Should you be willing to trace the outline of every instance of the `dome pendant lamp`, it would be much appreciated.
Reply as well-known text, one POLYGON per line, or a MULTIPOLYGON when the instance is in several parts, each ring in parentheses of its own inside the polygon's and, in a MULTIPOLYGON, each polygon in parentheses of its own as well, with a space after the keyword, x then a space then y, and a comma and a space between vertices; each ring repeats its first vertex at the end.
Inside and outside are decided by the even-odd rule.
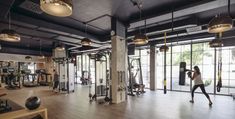
POLYGON ((214 17, 209 23, 208 28, 208 32, 211 33, 218 33, 227 31, 231 29, 232 29, 233 25, 233 21, 231 17, 229 16, 224 16, 218 15, 214 17))
MULTIPOLYGON (((141 31, 140 27, 139 29, 139 34, 136 34, 134 37, 133 41, 135 45, 143 45, 148 43, 148 37, 146 35, 146 19, 145 21, 145 34, 142 34, 141 31)), ((142 20, 141 18, 141 14, 142 12, 140 8, 140 22, 142 20)))
POLYGON ((85 33, 86 37, 81 40, 81 45, 84 46, 91 46, 92 43, 90 39, 88 38, 87 37, 87 24, 85 24, 85 33))
POLYGON ((208 32, 211 33, 219 33, 227 31, 232 29, 233 25, 233 20, 230 15, 230 0, 228 0, 228 15, 217 15, 209 22, 208 27, 208 32))
POLYGON ((65 47, 61 44, 59 44, 55 49, 55 50, 60 51, 64 51, 65 49, 65 47))
POLYGON ((27 56, 26 55, 25 60, 31 61, 32 59, 32 57, 31 56, 27 56))
POLYGON ((170 47, 166 46, 166 32, 164 34, 164 43, 165 45, 161 46, 159 50, 161 51, 159 52, 166 52, 170 49, 168 48, 170 47))
POLYGON ((73 5, 72 0, 40 0, 40 6, 41 10, 50 15, 60 17, 66 17, 72 15, 73 7, 73 5))
POLYGON ((1 40, 9 42, 19 42, 21 39, 19 34, 17 34, 17 32, 15 30, 11 29, 11 16, 9 11, 9 26, 8 27, 10 28, 2 30, 0 34, 0 40, 1 40))
POLYGON ((209 45, 211 48, 222 47, 223 45, 223 41, 221 40, 222 36, 222 33, 219 33, 219 37, 217 37, 211 41, 210 40, 209 45))

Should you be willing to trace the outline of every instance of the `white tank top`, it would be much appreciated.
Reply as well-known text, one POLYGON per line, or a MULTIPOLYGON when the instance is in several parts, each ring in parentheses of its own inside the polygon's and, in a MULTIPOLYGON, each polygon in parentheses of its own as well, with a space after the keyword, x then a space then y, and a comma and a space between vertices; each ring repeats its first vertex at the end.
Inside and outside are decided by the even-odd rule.
POLYGON ((194 79, 194 85, 198 85, 203 84, 203 82, 201 78, 201 75, 199 73, 194 79))

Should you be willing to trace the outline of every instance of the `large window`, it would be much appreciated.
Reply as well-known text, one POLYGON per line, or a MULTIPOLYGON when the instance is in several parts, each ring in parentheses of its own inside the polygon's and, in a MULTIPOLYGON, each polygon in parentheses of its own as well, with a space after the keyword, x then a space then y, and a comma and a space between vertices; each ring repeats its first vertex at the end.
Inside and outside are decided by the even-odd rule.
POLYGON ((139 65, 138 60, 134 60, 132 59, 136 59, 140 58, 141 67, 142 71, 143 84, 145 85, 145 88, 150 88, 150 73, 149 69, 150 71, 149 66, 150 60, 149 49, 136 49, 135 51, 135 55, 133 55, 129 56, 129 62, 131 62, 134 67, 133 66, 132 71, 135 75, 137 71, 136 80, 136 81, 142 83, 140 82, 140 78, 139 65))
MULTIPOLYGON (((212 93, 214 92, 214 49, 209 47, 209 44, 207 43, 199 43, 197 44, 193 44, 192 47, 192 64, 193 66, 197 66, 199 67, 201 72, 202 78, 204 82, 207 92, 212 93)), ((200 93, 200 90, 196 90, 199 91, 200 93)))
POLYGON ((190 67, 191 61, 191 45, 180 45, 176 46, 172 46, 172 90, 177 90, 190 91, 190 80, 186 75, 186 79, 185 86, 180 86, 179 83, 179 66, 180 62, 186 62, 186 69, 191 69, 191 65, 190 67))
POLYGON ((144 49, 140 51, 141 57, 140 56, 141 60, 142 73, 143 79, 143 84, 144 84, 146 88, 150 88, 150 68, 149 67, 150 61, 149 57, 150 59, 149 50, 150 49, 144 49))
MULTIPOLYGON (((220 92, 216 92, 219 94, 226 94, 235 93, 235 47, 223 47, 222 50, 222 87, 220 92)), ((218 64, 219 50, 219 49, 217 49, 217 62, 218 64)), ((217 72, 218 74, 218 69, 217 72)), ((218 77, 217 78, 218 80, 218 77)))
MULTIPOLYGON (((189 69, 193 68, 194 66, 198 66, 200 69, 203 81, 205 85, 207 92, 212 93, 215 91, 217 82, 218 82, 218 75, 217 77, 218 69, 218 57, 219 51, 217 47, 216 53, 217 51, 217 56, 215 60, 215 49, 214 48, 210 48, 208 43, 193 43, 192 45, 190 44, 180 44, 173 46, 169 46, 169 48, 173 50, 171 52, 171 50, 167 52, 167 56, 166 60, 167 66, 166 65, 167 83, 167 89, 185 91, 190 91, 191 86, 194 86, 193 81, 191 81, 186 75, 186 85, 184 86, 180 86, 179 83, 179 66, 180 62, 186 62, 186 68, 189 69), (215 69, 217 70, 216 73, 216 83, 215 80, 215 69), (215 67, 215 61, 217 59, 216 63, 217 65, 215 67)), ((223 47, 222 50, 222 82, 223 86, 221 90, 221 92, 216 92, 219 94, 226 94, 235 93, 235 47, 223 47)), ((163 85, 164 65, 164 53, 158 51, 156 58, 156 72, 157 88, 159 89, 163 89, 163 85)), ((198 90, 196 90, 200 92, 202 91, 198 90)))

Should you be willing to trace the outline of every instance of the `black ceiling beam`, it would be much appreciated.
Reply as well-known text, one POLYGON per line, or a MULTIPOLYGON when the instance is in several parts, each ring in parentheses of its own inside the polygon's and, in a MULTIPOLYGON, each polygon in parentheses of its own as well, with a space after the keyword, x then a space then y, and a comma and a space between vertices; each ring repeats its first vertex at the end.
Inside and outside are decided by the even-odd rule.
MULTIPOLYGON (((87 24, 87 25, 96 29, 98 29, 102 31, 105 31, 106 33, 106 30, 96 26, 89 24, 87 24)), ((77 22, 83 23, 83 24, 85 23, 77 19, 70 17, 69 18, 77 22)))
MULTIPOLYGON (((21 33, 19 34, 34 38, 40 38, 42 40, 48 40, 56 42, 57 41, 61 42, 68 43, 76 45, 78 45, 78 44, 73 42, 65 41, 58 39, 55 38, 58 36, 62 36, 74 39, 82 40, 80 39, 72 36, 60 34, 48 31, 49 32, 45 32, 44 30, 37 29, 41 27, 37 27, 36 29, 34 28, 29 27, 25 26, 12 23, 10 24, 17 27, 24 28, 30 30, 40 31, 41 32, 53 34, 56 36, 52 38, 43 37, 39 36, 34 36, 29 34, 21 33)), ((0 23, 7 24, 8 24, 8 23, 4 21, 0 21, 0 23)))
MULTIPOLYGON (((187 16, 199 13, 206 11, 215 9, 221 7, 227 6, 227 1, 225 0, 205 0, 192 4, 186 6, 181 8, 175 8, 174 11, 174 17, 177 18, 184 16, 187 16)), ((148 16, 143 17, 144 20, 140 21, 136 19, 133 19, 129 21, 131 29, 133 27, 143 26, 140 23, 144 22, 145 19, 147 19, 147 24, 150 24, 167 20, 171 19, 171 10, 165 11, 161 13, 157 12, 157 15, 156 12, 153 9, 152 11, 156 13, 154 14, 152 14, 148 16)), ((235 1, 231 2, 231 4, 235 4, 235 1)))
MULTIPOLYGON (((202 1, 189 5, 179 8, 179 7, 177 8, 173 6, 171 7, 167 7, 167 8, 165 7, 164 11, 156 12, 156 10, 152 10, 155 8, 149 10, 149 9, 143 11, 142 20, 148 19, 159 16, 173 12, 172 11, 172 7, 174 7, 174 11, 175 11, 188 8, 196 5, 208 3, 209 2, 214 0, 200 0, 202 1)), ((136 17, 132 17, 129 19, 129 23, 131 23, 138 22, 139 20, 139 13, 136 13, 134 16, 136 17)), ((171 19, 170 16, 169 19, 171 19)))
MULTIPOLYGON (((16 43, 12 44, 8 42, 1 42, 1 46, 6 48, 10 48, 23 49, 28 49, 36 51, 40 51, 40 47, 27 47, 27 43, 26 45, 21 44, 23 45, 20 45, 16 43)), ((47 48, 49 47, 45 48, 42 48, 41 51, 44 52, 52 52, 52 48, 47 48)))
MULTIPOLYGON (((1 48, 0 53, 6 53, 17 54, 30 55, 34 55, 39 56, 40 54, 40 50, 36 50, 32 48, 28 48, 28 49, 12 46, 10 46, 2 45, 2 50, 1 48)), ((46 56, 50 56, 52 55, 52 51, 48 52, 49 51, 41 51, 42 54, 46 56)))
MULTIPOLYGON (((78 35, 83 37, 86 36, 86 34, 78 29, 73 28, 66 26, 60 25, 62 24, 51 23, 45 20, 33 18, 33 17, 20 14, 15 11, 13 12, 15 13, 11 13, 12 15, 12 19, 16 21, 19 21, 25 23, 31 24, 33 25, 42 27, 47 28, 53 30, 64 32, 71 34, 73 34, 78 35)), ((89 38, 95 40, 100 41, 96 35, 92 34, 87 34, 88 39, 89 38)))

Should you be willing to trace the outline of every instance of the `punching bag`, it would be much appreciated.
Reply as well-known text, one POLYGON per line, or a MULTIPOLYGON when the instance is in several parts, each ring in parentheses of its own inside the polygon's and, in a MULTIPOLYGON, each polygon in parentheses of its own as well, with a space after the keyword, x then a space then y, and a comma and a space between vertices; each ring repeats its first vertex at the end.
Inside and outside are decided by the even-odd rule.
POLYGON ((185 85, 185 78, 186 72, 185 74, 186 68, 186 62, 180 62, 179 75, 179 85, 185 85))

